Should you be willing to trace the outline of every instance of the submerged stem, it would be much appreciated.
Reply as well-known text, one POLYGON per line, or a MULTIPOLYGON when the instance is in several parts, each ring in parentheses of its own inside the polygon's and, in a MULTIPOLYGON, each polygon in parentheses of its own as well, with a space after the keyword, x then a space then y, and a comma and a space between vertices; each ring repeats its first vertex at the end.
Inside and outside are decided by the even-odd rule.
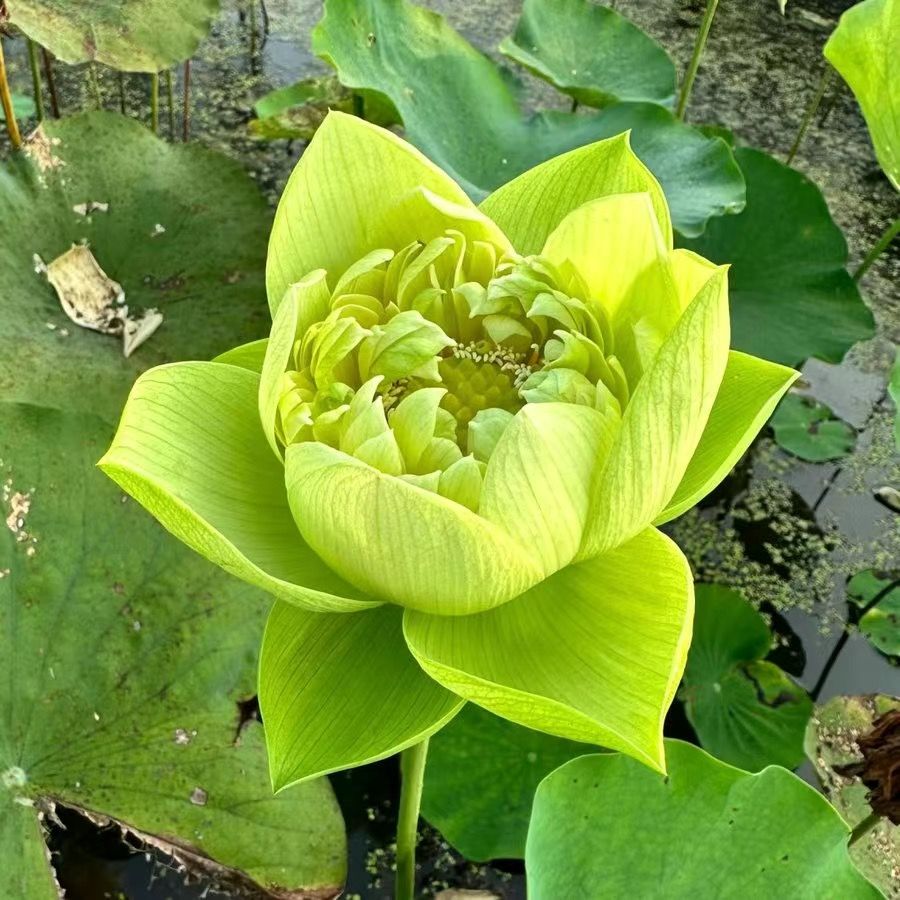
POLYGON ((413 900, 415 887, 415 857, 418 819, 423 786, 425 766, 429 740, 425 740, 404 750, 401 755, 401 789, 397 828, 395 900, 413 900))
POLYGON ((877 826, 882 820, 882 816, 876 812, 873 811, 853 828, 848 841, 848 847, 852 846, 877 826))
POLYGON ((799 149, 805 137, 810 124, 820 106, 821 102, 834 74, 834 70, 827 61, 816 91, 811 102, 807 108, 796 136, 785 161, 790 165, 799 149))
POLYGON ((37 51, 37 46, 33 40, 29 38, 27 40, 27 46, 33 89, 34 99, 38 121, 42 122, 44 118, 43 93, 37 51))
POLYGON ((21 136, 13 109, 11 94, 7 78, 7 73, 2 43, 2 37, 0 37, 0 102, 4 111, 6 126, 13 149, 20 149, 22 144, 21 136))
POLYGON ((159 73, 155 72, 151 74, 151 93, 150 97, 151 117, 151 128, 154 133, 158 133, 159 115, 159 73))
POLYGON ((102 109, 102 102, 97 71, 96 64, 92 59, 88 64, 88 82, 94 105, 97 110, 102 109))
POLYGON ((876 243, 871 249, 853 275, 853 279, 858 283, 876 260, 887 248, 900 231, 900 217, 899 217, 891 223, 876 243))
POLYGON ((676 115, 679 119, 683 119, 700 62, 716 11, 718 0, 707 0, 705 12, 696 38, 692 56, 681 86, 676 109, 676 115))
POLYGON ((182 138, 184 142, 188 142, 190 131, 190 94, 191 72, 191 60, 189 59, 184 62, 183 79, 183 109, 182 138))
POLYGON ((171 70, 167 69, 165 73, 168 118, 169 128, 169 137, 173 142, 175 139, 175 121, 174 98, 173 76, 171 70))
POLYGON ((52 62, 53 58, 47 49, 43 47, 41 49, 45 75, 47 82, 51 111, 54 118, 60 118, 60 109, 56 89, 55 78, 53 72, 52 62))
MULTIPOLYGON (((810 696, 813 701, 817 701, 833 667, 850 637, 850 630, 846 625, 834 646, 820 673, 819 677, 810 692, 810 696)), ((874 608, 895 589, 900 586, 900 579, 894 579, 881 590, 876 593, 857 613, 855 621, 860 621, 864 615, 874 608)))

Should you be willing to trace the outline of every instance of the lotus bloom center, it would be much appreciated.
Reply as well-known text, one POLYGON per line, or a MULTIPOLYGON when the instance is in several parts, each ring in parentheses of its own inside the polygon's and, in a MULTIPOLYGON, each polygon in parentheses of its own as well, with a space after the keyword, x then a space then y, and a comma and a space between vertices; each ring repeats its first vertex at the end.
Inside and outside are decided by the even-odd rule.
POLYGON ((397 251, 375 250, 350 266, 330 292, 322 319, 311 322, 295 343, 281 381, 276 432, 282 445, 318 440, 384 471, 477 510, 485 468, 505 427, 526 403, 560 401, 614 410, 619 415, 629 396, 628 378, 614 351, 611 327, 596 304, 587 305, 587 287, 570 263, 558 268, 540 256, 500 255, 492 243, 468 240, 461 232, 450 230, 426 243, 416 241, 397 251))

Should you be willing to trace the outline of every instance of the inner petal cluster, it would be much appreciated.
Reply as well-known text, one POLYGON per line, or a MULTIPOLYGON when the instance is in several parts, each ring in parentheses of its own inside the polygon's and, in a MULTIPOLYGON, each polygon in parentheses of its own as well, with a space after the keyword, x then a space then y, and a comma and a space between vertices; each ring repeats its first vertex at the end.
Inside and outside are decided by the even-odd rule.
POLYGON ((378 469, 445 496, 477 512, 486 467, 496 444, 516 412, 527 403, 566 402, 621 412, 629 398, 628 381, 615 352, 612 329, 599 304, 591 300, 583 280, 569 262, 556 267, 541 256, 500 255, 492 243, 468 240, 460 231, 450 230, 427 243, 415 241, 397 252, 378 248, 349 267, 334 285, 325 315, 297 338, 281 382, 275 434, 283 445, 317 440, 356 457, 378 469))

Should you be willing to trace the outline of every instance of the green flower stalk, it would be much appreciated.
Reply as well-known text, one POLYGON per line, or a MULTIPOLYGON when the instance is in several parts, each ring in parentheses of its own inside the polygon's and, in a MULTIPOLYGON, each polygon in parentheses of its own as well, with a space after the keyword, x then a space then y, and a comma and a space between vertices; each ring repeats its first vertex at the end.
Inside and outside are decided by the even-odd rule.
POLYGON ((727 270, 673 246, 671 220, 661 189, 622 135, 559 156, 506 184, 477 208, 452 180, 395 135, 352 117, 332 113, 297 165, 279 205, 270 242, 266 282, 273 319, 270 337, 207 362, 178 363, 148 371, 135 384, 103 469, 181 539, 221 567, 276 596, 262 649, 260 693, 275 787, 387 756, 423 741, 470 701, 522 725, 623 751, 664 771, 662 723, 683 671, 691 630, 694 591, 687 561, 657 526, 687 510, 720 482, 755 436, 797 373, 729 349, 727 270))

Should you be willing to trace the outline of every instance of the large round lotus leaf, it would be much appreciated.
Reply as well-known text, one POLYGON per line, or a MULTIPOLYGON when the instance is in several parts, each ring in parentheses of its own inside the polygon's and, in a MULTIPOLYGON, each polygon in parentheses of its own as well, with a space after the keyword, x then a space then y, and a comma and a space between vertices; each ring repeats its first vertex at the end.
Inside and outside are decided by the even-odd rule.
POLYGON ((137 122, 115 114, 95 112, 52 123, 0 172, 0 296, 3 300, 3 326, 0 330, 0 395, 7 399, 90 411, 115 420, 135 376, 148 367, 177 358, 210 358, 232 346, 264 335, 268 324, 263 275, 270 216, 266 204, 251 179, 235 163, 200 147, 166 144, 137 122), (126 359, 121 338, 84 328, 70 320, 45 275, 35 273, 35 254, 47 264, 84 240, 103 271, 124 290, 126 304, 134 317, 150 307, 160 309, 163 325, 126 359))
POLYGON ((0 661, 0 898, 56 899, 39 816, 55 803, 109 818, 233 889, 250 879, 292 896, 333 896, 345 876, 345 837, 340 813, 327 780, 313 781, 276 797, 272 796, 261 725, 253 721, 240 732, 237 702, 255 693, 256 657, 268 605, 265 598, 184 548, 102 475, 94 464, 109 442, 111 426, 93 416, 6 402, 0 405, 0 661))
POLYGON ((613 9, 583 0, 525 0, 514 35, 500 43, 500 51, 585 105, 600 107, 619 101, 648 101, 671 105, 675 90, 675 67, 665 50, 646 34, 613 9))
POLYGON ((813 704, 805 691, 778 667, 764 658, 772 647, 772 636, 762 616, 737 592, 717 585, 698 585, 693 637, 680 695, 685 704, 686 713, 704 748, 725 762, 755 771, 773 763, 793 769, 803 760, 803 737, 813 704))
POLYGON ((813 356, 829 361, 839 361, 853 344, 874 335, 874 321, 847 269, 847 246, 843 234, 831 218, 821 191, 804 176, 760 150, 739 147, 734 153, 747 182, 747 205, 740 215, 711 220, 702 237, 681 244, 718 263, 732 265, 729 275, 733 347, 790 366, 813 356))
POLYGON ((836 417, 828 407, 811 398, 795 394, 788 394, 781 402, 770 421, 777 444, 789 453, 801 459, 812 462, 820 462, 843 458, 852 452, 856 443, 856 432, 852 426, 836 417))
MULTIPOLYGON (((877 694, 863 696, 837 696, 816 707, 808 727, 805 743, 807 756, 819 777, 826 795, 849 824, 856 826, 872 812, 867 799, 868 790, 859 778, 839 773, 836 769, 859 762, 861 758, 856 741, 859 736, 870 731, 875 720, 886 712, 900 708, 900 698, 877 694)), ((851 847, 850 853, 859 870, 885 893, 885 897, 896 898, 898 885, 897 874, 900 870, 900 827, 884 820, 851 847)))
POLYGON ((205 37, 219 9, 219 0, 5 0, 10 21, 30 37, 68 64, 94 60, 123 71, 157 72, 192 56, 201 40, 205 37))
POLYGON ((537 790, 525 854, 530 900, 643 898, 741 900, 752 898, 876 898, 882 895, 855 870, 845 846, 850 829, 823 796, 786 770, 773 766, 754 776, 720 762, 695 746, 667 740, 668 777, 659 774, 620 753, 583 756, 562 766, 544 780, 537 790))
POLYGON ((326 0, 326 14, 313 33, 313 50, 335 67, 344 86, 375 91, 386 96, 400 114, 408 139, 454 178, 477 200, 533 166, 571 149, 632 129, 632 146, 664 187, 675 227, 689 236, 701 233, 708 218, 741 209, 744 202, 744 181, 727 144, 719 138, 711 138, 675 119, 667 110, 650 103, 621 104, 589 116, 550 111, 525 118, 508 80, 490 60, 456 33, 440 16, 402 0, 326 0))
POLYGON ((523 858, 534 792, 541 780, 561 764, 592 749, 589 745, 559 738, 516 725, 469 703, 452 721, 430 739, 421 814, 467 859, 480 861, 498 858, 523 858))

